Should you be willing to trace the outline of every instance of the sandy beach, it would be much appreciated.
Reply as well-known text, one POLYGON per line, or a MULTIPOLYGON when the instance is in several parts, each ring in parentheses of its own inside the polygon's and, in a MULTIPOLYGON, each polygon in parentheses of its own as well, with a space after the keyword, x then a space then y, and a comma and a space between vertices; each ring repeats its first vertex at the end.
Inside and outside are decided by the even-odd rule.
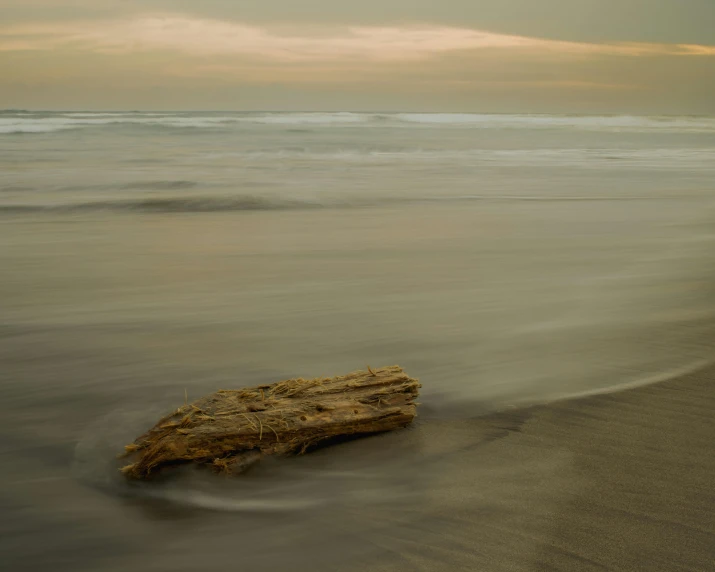
POLYGON ((9 470, 6 475, 41 474, 45 476, 5 482, 6 504, 18 520, 4 523, 5 558, 13 570, 125 570, 129 568, 148 571, 193 570, 210 560, 227 564, 237 559, 252 570, 499 571, 712 571, 715 557, 715 471, 713 410, 715 406, 714 367, 664 382, 626 391, 520 409, 459 421, 426 417, 410 429, 323 450, 282 465, 269 465, 250 477, 248 487, 236 494, 236 482, 218 482, 211 476, 155 488, 156 496, 127 497, 120 489, 90 486, 53 456, 9 470), (29 551, 34 538, 53 538, 29 551), (310 502, 315 498, 330 499, 322 506, 310 502))
POLYGON ((682 374, 714 358, 713 120, 709 118, 316 114, 280 114, 89 114, 18 112, 4 118, 27 131, 9 135, 0 164, 0 510, 0 554, 12 572, 194 572, 208 568, 257 572, 412 571, 707 571, 715 569, 713 368, 682 374), (332 376, 395 363, 422 383, 418 420, 409 429, 327 448, 305 456, 263 463, 238 480, 184 470, 147 486, 129 486, 118 471, 117 453, 170 410, 223 388, 236 389, 298 377, 332 376))
POLYGON ((413 538, 409 546, 405 543, 401 563, 371 570, 486 570, 491 571, 578 570, 647 571, 712 570, 715 565, 715 425, 711 421, 715 405, 714 368, 708 368, 670 381, 623 392, 560 402, 457 424, 425 424, 422 429, 436 445, 451 439, 466 446, 452 455, 435 499, 434 513, 425 521, 446 543, 424 544, 413 538))

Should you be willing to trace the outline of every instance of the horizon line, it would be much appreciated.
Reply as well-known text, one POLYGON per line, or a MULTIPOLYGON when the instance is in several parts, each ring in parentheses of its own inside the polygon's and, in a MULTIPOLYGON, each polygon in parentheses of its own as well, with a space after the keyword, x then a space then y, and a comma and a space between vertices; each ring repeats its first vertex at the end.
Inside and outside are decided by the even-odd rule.
POLYGON ((242 113, 246 114, 269 113, 341 114, 368 114, 377 115, 384 114, 388 115, 393 114, 474 115, 532 115, 613 117, 622 116, 645 117, 715 117, 715 113, 652 113, 624 112, 574 112, 494 111, 470 111, 462 110, 458 111, 412 110, 353 110, 349 109, 339 110, 312 109, 298 110, 274 109, 142 109, 93 109, 71 108, 56 109, 36 108, 0 108, 0 113, 168 113, 242 113))

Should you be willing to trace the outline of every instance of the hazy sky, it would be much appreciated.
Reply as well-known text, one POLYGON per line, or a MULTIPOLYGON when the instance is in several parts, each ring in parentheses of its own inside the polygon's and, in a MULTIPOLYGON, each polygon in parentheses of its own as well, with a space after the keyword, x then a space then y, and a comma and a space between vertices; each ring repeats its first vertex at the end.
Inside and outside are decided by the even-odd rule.
POLYGON ((224 109, 502 111, 540 112, 715 113, 715 0, 0 0, 0 108, 85 109, 224 109))

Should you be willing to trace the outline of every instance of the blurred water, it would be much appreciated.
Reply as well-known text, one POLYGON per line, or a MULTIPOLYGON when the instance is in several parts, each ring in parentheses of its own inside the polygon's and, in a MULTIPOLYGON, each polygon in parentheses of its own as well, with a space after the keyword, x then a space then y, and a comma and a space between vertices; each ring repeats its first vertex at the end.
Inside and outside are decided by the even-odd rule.
POLYGON ((261 569, 335 569, 343 556, 359 567, 374 564, 370 546, 391 547, 378 523, 391 523, 411 538, 445 471, 445 457, 469 431, 461 420, 504 408, 660 379, 711 360, 713 339, 713 176, 715 172, 715 119, 669 118, 383 114, 121 114, 4 112, 0 117, 0 384, 5 411, 0 423, 4 471, 0 501, 10 515, 2 538, 13 568, 188 570, 210 554, 230 563, 225 546, 241 551, 242 563, 261 569), (397 362, 423 382, 422 422, 414 431, 364 441, 266 468, 246 480, 226 482, 191 474, 148 488, 128 488, 116 478, 114 453, 184 397, 294 376, 330 375, 397 362), (460 436, 445 449, 442 433, 460 436), (186 537, 203 548, 189 552, 186 537))

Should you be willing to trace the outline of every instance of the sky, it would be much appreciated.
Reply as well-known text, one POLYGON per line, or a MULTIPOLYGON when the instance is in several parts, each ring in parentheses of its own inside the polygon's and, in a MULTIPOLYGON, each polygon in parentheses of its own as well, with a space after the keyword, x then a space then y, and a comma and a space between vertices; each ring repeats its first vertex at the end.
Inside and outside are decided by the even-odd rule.
POLYGON ((715 114, 715 0, 0 0, 0 109, 161 110, 292 110, 537 112, 564 113, 715 114))

